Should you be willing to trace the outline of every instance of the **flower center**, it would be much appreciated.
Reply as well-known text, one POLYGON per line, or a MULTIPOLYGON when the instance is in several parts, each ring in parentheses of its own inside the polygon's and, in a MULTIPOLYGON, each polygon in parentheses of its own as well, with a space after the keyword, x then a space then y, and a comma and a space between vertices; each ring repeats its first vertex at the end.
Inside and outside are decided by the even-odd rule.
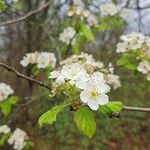
POLYGON ((94 100, 96 100, 99 94, 97 91, 91 91, 90 93, 90 97, 94 100))

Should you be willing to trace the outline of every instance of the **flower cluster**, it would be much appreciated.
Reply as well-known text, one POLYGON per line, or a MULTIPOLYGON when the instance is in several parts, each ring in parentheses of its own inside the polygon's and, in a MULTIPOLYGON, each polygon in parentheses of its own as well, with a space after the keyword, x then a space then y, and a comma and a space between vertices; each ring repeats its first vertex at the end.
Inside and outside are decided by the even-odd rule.
POLYGON ((119 76, 114 74, 114 68, 112 64, 110 63, 108 68, 104 66, 103 62, 99 61, 95 61, 92 56, 92 55, 87 54, 82 52, 80 55, 73 55, 65 60, 59 63, 62 65, 66 65, 74 63, 78 63, 82 65, 87 72, 91 74, 92 73, 96 71, 100 71, 104 73, 106 79, 108 84, 112 85, 114 89, 116 89, 121 86, 119 79, 119 76))
POLYGON ((150 61, 149 63, 150 57, 150 37, 144 36, 143 34, 139 33, 132 33, 127 35, 123 35, 119 38, 123 41, 122 42, 118 43, 116 51, 119 53, 127 53, 131 55, 133 54, 135 61, 138 62, 137 69, 137 71, 144 73, 142 74, 147 74, 147 79, 150 80, 150 61))
POLYGON ((84 5, 82 1, 80 1, 76 2, 75 0, 73 2, 73 6, 71 7, 70 8, 68 12, 68 15, 69 17, 74 16, 78 16, 82 19, 80 20, 86 19, 87 22, 89 26, 94 26, 98 24, 98 21, 96 17, 88 10, 84 8, 84 5))
POLYGON ((6 134, 10 133, 10 128, 6 125, 1 125, 0 128, 0 135, 1 133, 6 134))
POLYGON ((123 41, 117 44, 117 48, 116 50, 118 53, 121 52, 123 53, 126 52, 133 50, 140 49, 142 50, 145 46, 145 43, 147 46, 147 39, 143 34, 139 33, 130 33, 132 34, 123 35, 119 38, 123 41))
POLYGON ((81 90, 80 97, 81 101, 86 104, 93 110, 97 110, 99 105, 103 105, 107 103, 108 101, 108 97, 105 93, 109 92, 110 88, 107 84, 102 73, 100 72, 95 72, 92 74, 91 75, 87 73, 87 72, 80 63, 73 63, 73 64, 67 65, 63 65, 61 69, 62 70, 51 72, 50 78, 56 78, 55 82, 60 85, 66 83, 64 82, 68 82, 72 85, 76 85, 74 86, 81 90))
POLYGON ((24 67, 28 66, 30 64, 36 64, 38 68, 45 68, 49 66, 51 66, 53 69, 56 65, 56 60, 57 62, 55 55, 53 53, 49 52, 34 52, 32 53, 27 53, 20 62, 20 64, 24 67))
POLYGON ((13 148, 16 150, 21 150, 25 147, 26 143, 27 138, 28 140, 27 133, 26 132, 18 128, 13 132, 13 133, 8 140, 8 143, 11 145, 13 145, 13 148))
MULTIPOLYGON (((56 86, 53 87, 52 91, 56 91, 53 89, 56 88, 65 84, 68 83, 75 88, 76 88, 80 91, 79 93, 80 101, 84 104, 88 105, 92 110, 97 110, 99 106, 99 105, 103 105, 107 103, 109 98, 107 94, 110 90, 110 85, 109 87, 108 82, 114 86, 116 88, 120 86, 119 77, 114 75, 112 66, 108 68, 111 70, 106 71, 102 62, 96 62, 91 55, 89 55, 85 53, 81 53, 81 55, 73 55, 65 60, 61 62, 61 67, 54 71, 50 73, 50 78, 55 79, 56 86)), ((64 88, 64 93, 66 93, 65 89, 64 88)))
POLYGON ((107 3, 100 6, 100 11, 102 16, 113 16, 119 13, 120 11, 120 7, 116 5, 113 3, 107 3))
POLYGON ((68 27, 64 29, 62 33, 60 33, 59 38, 60 41, 68 45, 71 43, 73 45, 75 42, 75 38, 74 37, 76 33, 76 32, 72 27, 68 27))
POLYGON ((104 67, 104 64, 100 61, 95 61, 92 56, 93 55, 90 55, 86 53, 83 53, 83 52, 79 55, 77 55, 75 54, 69 57, 61 62, 59 63, 62 65, 66 65, 74 63, 78 63, 82 65, 86 71, 91 73, 98 69, 100 69, 104 67))
POLYGON ((4 83, 0 83, 0 101, 2 101, 8 98, 8 96, 14 93, 13 89, 8 85, 4 83))

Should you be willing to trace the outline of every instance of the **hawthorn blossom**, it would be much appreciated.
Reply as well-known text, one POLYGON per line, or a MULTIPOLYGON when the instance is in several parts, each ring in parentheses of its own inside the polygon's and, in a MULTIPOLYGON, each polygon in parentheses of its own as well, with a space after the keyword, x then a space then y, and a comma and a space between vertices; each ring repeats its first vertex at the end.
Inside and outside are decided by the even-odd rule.
POLYGON ((13 89, 8 85, 4 83, 0 83, 0 102, 8 98, 8 96, 14 93, 13 89))
POLYGON ((117 88, 121 87, 121 82, 120 84, 119 76, 114 74, 108 74, 107 76, 107 80, 108 84, 112 85, 114 89, 118 89, 117 88))
POLYGON ((8 140, 8 143, 11 145, 13 145, 13 148, 16 150, 21 150, 25 147, 26 143, 25 139, 26 141, 28 139, 27 134, 26 132, 18 128, 14 131, 14 132, 10 137, 8 140))
POLYGON ((104 64, 100 61, 95 61, 92 56, 92 55, 85 53, 82 52, 80 55, 77 55, 75 54, 66 59, 59 63, 61 64, 61 65, 74 63, 78 63, 82 65, 87 72, 92 72, 96 69, 100 69, 104 67, 104 64))
POLYGON ((56 61, 57 61, 55 56, 54 53, 48 52, 34 52, 30 53, 27 53, 20 62, 20 64, 24 67, 26 67, 30 64, 34 65, 33 64, 37 65, 38 68, 45 68, 49 66, 51 66, 53 69, 56 65, 56 61))
POLYGON ((130 33, 132 34, 123 35, 119 38, 123 41, 117 44, 117 49, 115 50, 119 53, 120 52, 127 52, 135 49, 139 49, 142 48, 143 44, 145 44, 145 36, 143 34, 139 33, 130 33))
POLYGON ((71 83, 75 83, 75 81, 80 79, 82 76, 86 75, 86 70, 82 67, 83 66, 77 63, 73 63, 75 64, 65 65, 61 67, 63 68, 59 71, 54 71, 50 73, 50 77, 48 78, 56 78, 55 82, 56 80, 56 84, 57 83, 60 85, 64 83, 65 81, 66 80, 70 82, 71 83))
POLYGON ((110 88, 106 83, 106 82, 103 77, 103 74, 99 72, 97 72, 92 75, 91 74, 91 79, 87 82, 86 86, 82 92, 80 94, 80 98, 82 102, 86 104, 93 110, 97 110, 99 107, 99 105, 105 105, 109 100, 108 95, 105 94, 108 92, 109 92, 110 88))
POLYGON ((113 3, 106 3, 108 4, 104 4, 100 6, 100 11, 102 16, 109 16, 107 15, 113 16, 119 13, 120 9, 121 8, 113 3))
POLYGON ((0 125, 0 135, 1 133, 8 134, 10 132, 10 128, 6 125, 2 125, 1 127, 0 125))
POLYGON ((59 38, 60 41, 68 45, 70 44, 70 41, 72 45, 73 44, 75 43, 75 38, 74 37, 76 33, 76 32, 72 27, 68 27, 64 29, 62 33, 60 33, 59 38))
POLYGON ((148 74, 146 73, 150 72, 150 63, 147 61, 142 61, 144 62, 140 62, 137 68, 138 71, 143 73, 144 74, 148 74))

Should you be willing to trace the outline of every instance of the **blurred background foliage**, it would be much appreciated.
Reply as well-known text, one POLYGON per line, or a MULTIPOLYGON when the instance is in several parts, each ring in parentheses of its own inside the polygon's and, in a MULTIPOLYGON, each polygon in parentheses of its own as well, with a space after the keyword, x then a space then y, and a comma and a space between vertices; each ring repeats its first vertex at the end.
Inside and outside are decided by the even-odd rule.
MULTIPOLYGON (((33 142, 35 150, 146 150, 150 149, 150 114, 138 112, 122 112, 121 118, 107 118, 99 113, 96 113, 97 131, 93 138, 89 139, 82 135, 77 129, 73 121, 72 111, 66 110, 58 116, 58 120, 51 126, 39 127, 37 122, 40 115, 61 101, 61 99, 56 97, 53 100, 49 95, 49 91, 18 78, 14 75, 1 68, 0 69, 0 82, 6 82, 14 89, 15 95, 19 96, 19 101, 12 111, 8 118, 4 118, 0 113, 0 124, 7 123, 13 128, 20 127, 26 131, 33 142)), ((37 51, 50 51, 56 54, 58 61, 67 57, 66 53, 67 47, 58 40, 59 33, 72 22, 70 19, 68 19, 66 14, 68 7, 73 2, 70 0, 53 0, 47 8, 37 14, 31 16, 23 21, 18 23, 0 27, 0 61, 4 62, 14 67, 21 72, 27 75, 41 80, 45 78, 45 73, 41 72, 38 76, 33 75, 31 68, 22 68, 19 62, 25 53, 37 51)), ((92 54, 95 59, 103 61, 107 66, 110 61, 115 65, 119 56, 115 51, 117 42, 119 41, 119 37, 125 32, 139 31, 148 34, 150 30, 143 27, 142 20, 144 16, 143 8, 150 6, 150 1, 145 1, 134 0, 120 1, 115 0, 114 2, 129 8, 135 12, 130 14, 132 16, 138 16, 136 22, 128 20, 121 22, 116 18, 108 18, 108 20, 100 20, 99 29, 93 31, 95 36, 96 41, 92 42, 81 40, 78 50, 72 48, 68 55, 75 53, 86 52, 92 54), (147 4, 145 7, 143 3, 147 4)), ((141 106, 146 107, 150 106, 150 92, 150 86, 145 82, 144 77, 140 74, 135 76, 132 72, 118 66, 114 72, 120 76, 122 87, 110 93, 110 100, 118 100, 129 106, 141 106)), ((11 5, 7 4, 7 8, 5 10, 0 12, 0 23, 17 18, 40 7, 50 0, 21 0, 11 5)), ((99 17, 98 9, 99 5, 106 2, 106 0, 84 0, 85 5, 99 17)), ((5 150, 9 150, 8 145, 5 145, 0 149, 5 150)))

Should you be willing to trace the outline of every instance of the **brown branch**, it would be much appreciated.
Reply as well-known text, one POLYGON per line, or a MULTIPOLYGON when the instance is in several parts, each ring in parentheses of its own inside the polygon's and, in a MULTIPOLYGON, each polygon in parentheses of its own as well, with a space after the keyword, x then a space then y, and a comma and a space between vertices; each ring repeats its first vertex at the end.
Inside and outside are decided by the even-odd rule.
POLYGON ((32 11, 21 17, 16 19, 4 22, 3 21, 0 25, 0 27, 9 25, 24 21, 26 19, 31 16, 36 14, 47 8, 48 8, 48 6, 53 2, 51 1, 48 2, 42 6, 37 9, 32 11))
POLYGON ((6 69, 11 72, 13 72, 16 76, 24 79, 32 82, 38 85, 48 89, 50 90, 50 87, 42 82, 42 81, 37 80, 27 76, 19 72, 14 68, 10 66, 7 65, 7 64, 0 62, 0 67, 2 67, 6 69))
POLYGON ((150 112, 150 108, 146 108, 138 107, 124 106, 123 105, 123 110, 128 111, 137 111, 146 112, 150 112))

